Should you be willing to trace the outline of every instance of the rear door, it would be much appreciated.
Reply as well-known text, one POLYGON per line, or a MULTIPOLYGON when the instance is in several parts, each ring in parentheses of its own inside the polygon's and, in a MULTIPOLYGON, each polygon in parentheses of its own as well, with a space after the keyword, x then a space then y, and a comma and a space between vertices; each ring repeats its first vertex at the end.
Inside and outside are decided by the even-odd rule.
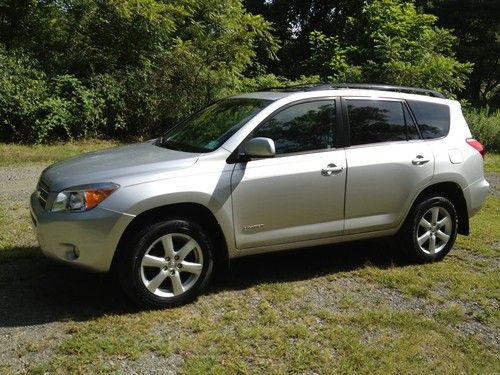
POLYGON ((394 228, 399 225, 415 196, 432 178, 434 170, 434 159, 432 151, 426 142, 422 140, 404 101, 387 99, 343 98, 344 121, 348 124, 350 146, 346 148, 346 155, 348 170, 346 186, 345 219, 345 234, 353 234, 394 228))

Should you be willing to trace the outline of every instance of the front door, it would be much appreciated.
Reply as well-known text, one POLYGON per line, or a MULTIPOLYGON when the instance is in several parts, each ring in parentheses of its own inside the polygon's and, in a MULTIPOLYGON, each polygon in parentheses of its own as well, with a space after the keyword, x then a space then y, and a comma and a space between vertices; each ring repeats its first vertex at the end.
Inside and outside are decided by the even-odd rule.
POLYGON ((334 99, 309 101, 289 106, 262 123, 253 132, 252 137, 266 137, 274 140, 277 154, 274 158, 253 160, 236 164, 232 176, 232 197, 236 247, 242 249, 271 245, 276 245, 341 235, 343 230, 346 169, 345 154, 344 149, 335 149, 336 135, 336 103, 334 99))

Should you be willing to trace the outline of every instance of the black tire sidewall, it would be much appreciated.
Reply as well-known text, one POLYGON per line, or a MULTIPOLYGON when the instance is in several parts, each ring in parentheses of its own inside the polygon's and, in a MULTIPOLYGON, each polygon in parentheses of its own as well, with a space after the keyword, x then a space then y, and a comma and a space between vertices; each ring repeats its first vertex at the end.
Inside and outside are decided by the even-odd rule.
POLYGON ((149 225, 138 232, 134 237, 121 258, 119 262, 118 276, 123 289, 132 300, 142 307, 151 308, 173 307, 187 303, 196 298, 206 287, 211 279, 213 268, 213 259, 212 242, 210 238, 199 225, 188 219, 171 219, 149 225), (144 285, 141 279, 140 272, 140 267, 143 256, 153 242, 159 238, 170 233, 178 233, 185 234, 196 240, 201 249, 203 257, 203 269, 196 283, 187 291, 178 296, 168 297, 163 297, 157 296, 150 292, 144 285))
POLYGON ((406 241, 410 240, 411 246, 408 246, 409 254, 412 259, 418 262, 426 262, 439 260, 445 257, 454 244, 456 238, 458 225, 456 209, 452 203, 447 198, 440 196, 431 196, 424 199, 417 204, 412 211, 409 223, 409 227, 406 232, 406 241), (426 212, 433 207, 441 207, 447 210, 451 217, 452 223, 452 229, 449 240, 445 247, 440 251, 433 254, 429 254, 423 251, 420 247, 417 240, 418 231, 418 227, 421 219, 426 212))

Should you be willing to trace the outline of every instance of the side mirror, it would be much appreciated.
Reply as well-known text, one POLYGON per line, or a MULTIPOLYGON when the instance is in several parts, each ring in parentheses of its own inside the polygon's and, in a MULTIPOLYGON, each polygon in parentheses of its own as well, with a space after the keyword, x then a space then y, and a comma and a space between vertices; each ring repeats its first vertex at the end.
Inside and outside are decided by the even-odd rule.
POLYGON ((259 137, 250 140, 245 144, 244 151, 246 156, 250 157, 265 158, 274 157, 276 153, 275 149, 275 145, 273 140, 269 138, 259 137))

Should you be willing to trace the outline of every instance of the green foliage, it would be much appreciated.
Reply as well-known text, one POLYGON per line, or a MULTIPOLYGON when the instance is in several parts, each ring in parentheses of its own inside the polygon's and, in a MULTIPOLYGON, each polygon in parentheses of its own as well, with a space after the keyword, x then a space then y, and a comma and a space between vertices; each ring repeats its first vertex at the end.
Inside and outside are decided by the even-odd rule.
POLYGON ((36 137, 35 139, 36 143, 42 143, 49 138, 49 136, 57 134, 59 138, 66 137, 71 139, 71 132, 69 124, 72 116, 70 110, 68 101, 58 97, 49 97, 39 104, 38 111, 39 117, 35 122, 36 126, 35 131, 31 136, 36 137))
POLYGON ((468 124, 474 137, 481 142, 487 151, 488 152, 500 152, 500 110, 492 111, 487 107, 479 109, 468 109, 463 112, 465 116, 468 124))
POLYGON ((349 53, 357 51, 357 47, 342 47, 338 37, 329 37, 318 31, 313 31, 310 36, 310 42, 312 49, 312 55, 308 62, 311 71, 319 73, 323 80, 338 82, 361 82, 363 79, 363 72, 361 67, 353 64, 349 60, 349 53))
POLYGON ((31 142, 36 140, 37 122, 39 115, 38 109, 41 102, 45 101, 48 95, 46 78, 45 74, 38 69, 36 61, 25 54, 21 52, 8 53, 0 44, 0 132, 2 140, 25 140, 31 142))
POLYGON ((213 100, 236 93, 270 87, 318 82, 322 80, 376 82, 422 86, 439 90, 454 97, 463 87, 472 65, 458 62, 454 55, 457 40, 448 30, 436 28, 436 16, 419 13, 412 2, 400 0, 347 1, 341 0, 310 0, 298 2, 287 0, 181 0, 177 1, 157 0, 0 0, 0 141, 36 143, 93 137, 131 139, 152 137, 213 100), (245 6, 259 15, 246 12, 245 6))
POLYGON ((69 139, 102 136, 125 138, 150 137, 215 99, 234 93, 236 87, 247 87, 254 83, 243 75, 252 64, 258 52, 274 59, 278 46, 271 32, 271 25, 261 17, 246 12, 239 0, 183 0, 174 2, 153 0, 119 0, 107 1, 87 0, 12 1, 6 0, 0 4, 0 74, 2 86, 0 90, 0 103, 6 103, 0 110, 0 119, 2 126, 1 141, 44 142, 55 139, 69 139))
POLYGON ((103 135, 107 138, 118 138, 123 137, 126 133, 127 126, 126 119, 126 113, 127 109, 125 100, 126 94, 126 89, 123 78, 113 75, 105 73, 106 74, 97 74, 92 76, 89 81, 89 85, 90 89, 99 100, 101 107, 100 125, 96 130, 96 135, 103 135))
POLYGON ((453 49, 456 39, 449 31, 435 27, 436 17, 431 15, 418 13, 413 3, 397 0, 376 0, 365 4, 359 17, 348 17, 345 36, 342 41, 339 37, 328 37, 319 31, 311 33, 310 39, 312 55, 307 64, 313 71, 319 73, 323 79, 337 81, 376 82, 425 87, 439 90, 450 96, 464 88, 467 73, 471 70, 472 64, 458 62, 454 57, 453 49))
POLYGON ((263 74, 253 77, 244 77, 238 82, 233 91, 236 93, 239 92, 248 92, 263 89, 277 87, 284 87, 302 85, 312 84, 321 82, 320 77, 315 75, 307 76, 300 76, 299 78, 292 80, 281 76, 277 76, 273 74, 263 74))
POLYGON ((94 87, 87 87, 77 78, 71 75, 58 75, 50 78, 38 68, 36 62, 25 54, 18 51, 8 52, 0 47, 0 138, 4 141, 10 141, 34 143, 40 143, 56 139, 62 139, 85 138, 105 134, 106 122, 106 103, 111 102, 110 98, 105 96, 106 92, 97 90, 104 87, 96 85, 99 81, 95 79, 94 87))
POLYGON ((416 3, 420 5, 422 9, 439 17, 437 24, 441 27, 452 29, 453 34, 458 38, 459 42, 456 47, 457 56, 460 60, 474 62, 474 68, 470 75, 470 81, 463 93, 463 97, 468 99, 474 106, 482 106, 489 105, 496 108, 500 107, 500 24, 497 16, 500 5, 499 0, 417 0, 416 3))
POLYGON ((251 12, 262 15, 274 25, 276 37, 280 40, 282 47, 278 52, 279 61, 270 60, 265 56, 259 55, 259 62, 267 66, 271 73, 291 79, 296 79, 302 75, 307 74, 304 63, 311 55, 309 40, 310 34, 315 31, 320 31, 327 36, 335 36, 344 37, 347 18, 351 16, 356 17, 361 11, 365 0, 276 0, 244 0, 245 7, 251 12))

